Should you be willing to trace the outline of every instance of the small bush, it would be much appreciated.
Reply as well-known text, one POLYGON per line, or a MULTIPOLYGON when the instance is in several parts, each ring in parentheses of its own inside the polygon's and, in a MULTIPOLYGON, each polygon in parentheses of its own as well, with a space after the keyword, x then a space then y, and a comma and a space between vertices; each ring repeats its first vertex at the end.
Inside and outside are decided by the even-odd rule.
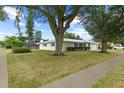
POLYGON ((11 49, 12 48, 11 45, 6 45, 6 47, 5 45, 6 49, 11 49))
POLYGON ((19 48, 14 48, 13 51, 13 53, 26 53, 31 52, 31 49, 26 47, 17 47, 19 48))
POLYGON ((112 49, 113 47, 111 45, 107 45, 107 49, 112 49))

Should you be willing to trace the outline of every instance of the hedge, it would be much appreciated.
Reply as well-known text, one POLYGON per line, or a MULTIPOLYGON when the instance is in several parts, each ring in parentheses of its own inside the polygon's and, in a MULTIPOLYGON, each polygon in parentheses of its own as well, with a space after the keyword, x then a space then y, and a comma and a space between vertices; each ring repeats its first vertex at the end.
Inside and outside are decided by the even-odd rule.
POLYGON ((17 47, 19 48, 14 48, 13 51, 13 53, 27 53, 31 52, 31 49, 27 47, 17 47))

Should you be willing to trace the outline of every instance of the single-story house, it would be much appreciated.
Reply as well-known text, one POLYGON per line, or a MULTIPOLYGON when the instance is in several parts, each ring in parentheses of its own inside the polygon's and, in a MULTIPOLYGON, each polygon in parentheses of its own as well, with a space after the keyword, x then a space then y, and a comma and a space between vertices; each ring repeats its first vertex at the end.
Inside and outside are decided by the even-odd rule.
MULTIPOLYGON (((64 38, 63 43, 62 51, 63 49, 63 51, 67 51, 69 49, 67 48, 72 48, 79 49, 86 48, 90 50, 98 50, 98 47, 99 43, 91 41, 78 40, 74 39, 68 39, 64 38)), ((49 40, 47 41, 41 40, 39 44, 38 42, 39 46, 39 49, 42 50, 50 50, 54 51, 55 49, 56 43, 55 45, 55 40, 49 40)))

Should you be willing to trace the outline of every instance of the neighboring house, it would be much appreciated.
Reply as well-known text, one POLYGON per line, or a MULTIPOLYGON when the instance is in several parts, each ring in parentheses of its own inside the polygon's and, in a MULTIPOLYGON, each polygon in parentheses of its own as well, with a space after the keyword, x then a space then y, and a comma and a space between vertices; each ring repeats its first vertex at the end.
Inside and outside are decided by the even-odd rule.
MULTIPOLYGON (((81 48, 86 48, 86 47, 90 49, 88 50, 98 50, 98 43, 97 42, 89 41, 80 40, 72 39, 66 39, 66 37, 63 41, 63 45, 62 49, 63 51, 67 51, 68 47, 74 48, 77 47, 75 48, 81 47, 79 48, 83 47, 81 48)), ((42 42, 38 43, 39 45, 39 49, 44 50, 50 50, 54 51, 55 49, 56 43, 55 45, 55 40, 46 41, 42 40, 40 41, 42 42)))

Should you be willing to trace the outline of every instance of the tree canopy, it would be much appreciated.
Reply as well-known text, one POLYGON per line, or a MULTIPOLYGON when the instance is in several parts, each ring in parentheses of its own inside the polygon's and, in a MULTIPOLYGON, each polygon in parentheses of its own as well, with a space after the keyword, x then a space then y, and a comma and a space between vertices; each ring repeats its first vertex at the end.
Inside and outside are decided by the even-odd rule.
POLYGON ((5 47, 8 48, 18 47, 22 47, 23 44, 22 43, 16 36, 7 36, 5 40, 5 47))
POLYGON ((34 26, 34 16, 32 11, 33 10, 29 8, 28 11, 29 12, 26 25, 26 34, 28 35, 28 39, 29 41, 33 38, 33 34, 34 28, 33 30, 34 26))
POLYGON ((3 8, 5 6, 0 6, 0 21, 3 21, 8 18, 7 14, 3 8))
POLYGON ((106 5, 102 6, 83 6, 81 9, 80 16, 79 14, 80 20, 80 21, 84 26, 85 28, 89 33, 91 35, 96 39, 100 41, 102 44, 102 48, 101 52, 107 52, 106 47, 108 41, 111 41, 117 38, 118 36, 123 34, 124 32, 123 27, 124 29, 124 6, 109 6, 106 5))
POLYGON ((81 40, 79 39, 81 39, 79 35, 75 35, 74 33, 65 32, 64 34, 64 38, 75 39, 81 40))

